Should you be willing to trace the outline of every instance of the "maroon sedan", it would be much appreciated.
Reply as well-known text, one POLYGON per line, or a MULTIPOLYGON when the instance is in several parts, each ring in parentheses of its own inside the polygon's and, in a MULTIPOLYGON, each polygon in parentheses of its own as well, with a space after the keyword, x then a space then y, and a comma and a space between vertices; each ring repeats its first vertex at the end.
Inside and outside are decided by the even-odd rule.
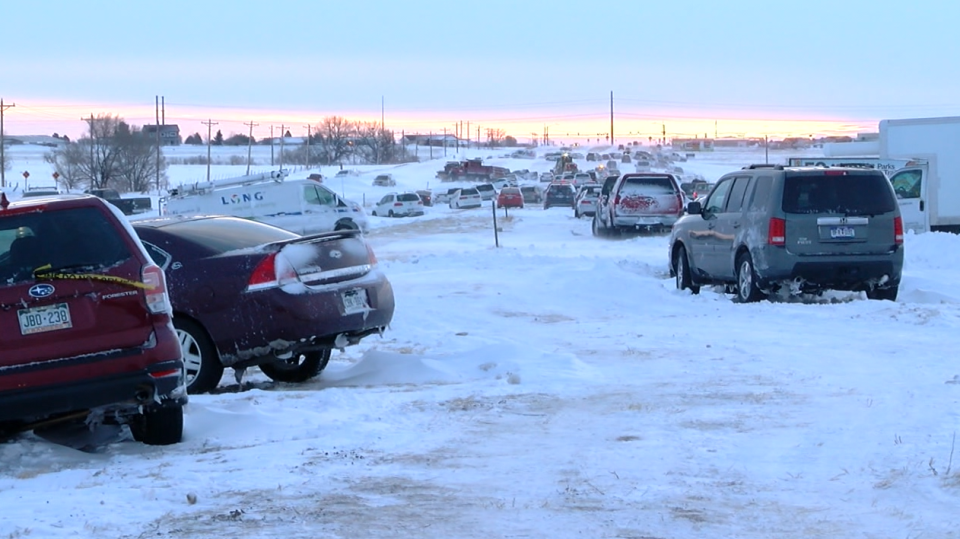
POLYGON ((497 198, 497 208, 524 208, 524 203, 523 196, 521 190, 517 187, 504 187, 500 192, 497 198))
POLYGON ((328 363, 332 349, 354 344, 369 335, 382 333, 393 317, 394 297, 390 283, 378 268, 375 255, 358 230, 348 230, 303 236, 259 222, 223 216, 203 217, 158 219, 134 222, 134 228, 150 254, 166 272, 174 311, 173 323, 181 340, 189 392, 206 392, 218 386, 224 367, 233 367, 240 376, 245 368, 256 365, 274 381, 303 382, 319 374, 328 363))

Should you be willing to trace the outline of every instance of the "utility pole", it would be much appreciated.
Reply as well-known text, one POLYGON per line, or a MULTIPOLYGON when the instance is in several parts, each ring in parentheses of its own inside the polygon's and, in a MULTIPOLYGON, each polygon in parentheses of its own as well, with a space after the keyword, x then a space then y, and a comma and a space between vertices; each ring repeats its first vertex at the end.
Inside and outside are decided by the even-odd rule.
POLYGON ((480 130, 481 128, 478 124, 477 129, 477 147, 480 148, 480 130))
POLYGON ((310 144, 310 140, 312 133, 312 126, 308 124, 302 127, 308 128, 308 135, 306 141, 306 165, 309 170, 311 162, 310 144))
POLYGON ((270 138, 271 146, 271 169, 274 165, 274 126, 272 125, 271 124, 270 129, 271 129, 270 134, 271 140, 270 138))
POLYGON ((156 120, 155 118, 156 126, 155 124, 156 132, 156 180, 157 194, 160 195, 160 166, 161 144, 160 129, 159 106, 159 97, 155 95, 155 112, 156 120))
POLYGON ((666 131, 665 124, 666 123, 662 124, 662 134, 661 143, 662 145, 666 145, 666 131))
POLYGON ((81 121, 88 121, 90 129, 90 188, 96 188, 101 187, 97 181, 94 175, 95 170, 94 153, 94 118, 92 112, 89 119, 81 118, 81 121))
POLYGON ((429 135, 428 142, 430 153, 430 158, 432 161, 433 157, 433 135, 432 130, 429 135))
POLYGON ((383 143, 385 131, 384 120, 384 98, 385 97, 381 96, 381 113, 380 136, 380 140, 377 141, 376 148, 378 149, 376 153, 376 160, 378 165, 380 164, 381 156, 381 144, 383 143))
POLYGON ((279 170, 282 171, 283 169, 283 162, 284 154, 283 154, 285 134, 286 130, 286 126, 282 124, 280 128, 281 135, 280 136, 280 151, 279 170))
POLYGON ((5 158, 3 122, 4 112, 7 108, 11 108, 17 106, 14 104, 5 105, 2 99, 0 99, 0 187, 6 187, 5 180, 5 170, 3 165, 6 163, 5 158))
POLYGON ((207 157, 207 168, 206 181, 210 183, 211 159, 211 140, 212 126, 218 124, 218 122, 214 122, 208 118, 208 121, 202 121, 201 123, 208 126, 207 157))
POLYGON ((253 127, 260 125, 256 123, 252 122, 243 124, 249 127, 248 144, 248 154, 247 163, 246 176, 250 174, 251 161, 252 145, 253 136, 252 138, 253 127))
POLYGON ((466 136, 467 138, 466 148, 469 149, 470 145, 471 132, 470 129, 470 121, 468 121, 467 124, 466 136))
POLYGON ((612 147, 614 144, 614 119, 613 96, 613 90, 610 93, 610 143, 612 147))
POLYGON ((445 126, 443 129, 443 141, 444 157, 448 156, 447 155, 447 138, 446 140, 447 129, 445 126))

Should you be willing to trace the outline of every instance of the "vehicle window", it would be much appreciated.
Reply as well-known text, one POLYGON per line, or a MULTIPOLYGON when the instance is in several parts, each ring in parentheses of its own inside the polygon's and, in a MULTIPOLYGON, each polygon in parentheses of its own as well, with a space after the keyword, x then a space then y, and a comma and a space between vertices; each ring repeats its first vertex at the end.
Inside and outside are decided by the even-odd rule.
POLYGON ((309 185, 305 185, 303 189, 304 189, 304 199, 307 204, 315 205, 319 205, 323 204, 320 198, 319 193, 315 186, 309 185))
POLYGON ((733 179, 731 178, 718 183, 707 200, 704 208, 704 212, 709 213, 719 213, 723 211, 727 195, 733 183, 733 179))
POLYGON ((143 241, 142 242, 148 253, 156 265, 165 270, 166 270, 172 258, 170 254, 149 242, 143 241))
POLYGON ((665 176, 643 176, 639 177, 627 177, 624 181, 620 188, 620 195, 633 194, 653 195, 672 194, 675 192, 673 183, 669 177, 665 176))
POLYGON ((479 195, 479 192, 477 188, 470 188, 466 189, 462 189, 461 192, 461 196, 466 196, 479 195))
POLYGON ((416 202, 420 200, 419 195, 412 193, 404 193, 406 194, 401 194, 397 196, 397 201, 410 202, 416 202))
POLYGON ((320 204, 332 206, 336 206, 338 201, 336 196, 333 192, 322 186, 315 186, 319 198, 320 204))
MULTIPOLYGON (((752 199, 750 199, 749 210, 753 212, 760 211, 765 211, 765 206, 769 200, 773 182, 773 176, 761 176, 756 179, 752 192, 752 199)), ((746 198, 750 198, 749 191, 746 198)))
POLYGON ((873 215, 895 211, 896 202, 890 191, 889 182, 881 172, 874 174, 849 174, 841 176, 829 176, 821 174, 787 175, 784 181, 782 208, 785 213, 806 214, 839 213, 847 215, 873 215))
POLYGON ((382 205, 383 204, 389 203, 392 199, 392 197, 391 195, 387 195, 383 197, 378 204, 382 205))
POLYGON ((215 252, 220 253, 236 249, 248 248, 271 242, 293 239, 301 236, 288 231, 253 221, 236 218, 218 218, 214 219, 199 219, 173 223, 162 228, 166 232, 203 246, 215 252))
POLYGON ((911 199, 920 197, 922 180, 922 172, 919 170, 906 170, 894 175, 891 179, 897 199, 911 199))
POLYGON ((745 177, 736 177, 734 183, 727 198, 726 210, 725 211, 729 213, 739 213, 742 208, 743 199, 751 177, 747 176, 745 177))
POLYGON ((89 207, 51 212, 20 214, 0 220, 0 282, 14 282, 32 277, 33 270, 49 264, 53 270, 68 268, 88 268, 92 270, 110 267, 127 260, 132 256, 121 234, 113 223, 96 208, 89 207))

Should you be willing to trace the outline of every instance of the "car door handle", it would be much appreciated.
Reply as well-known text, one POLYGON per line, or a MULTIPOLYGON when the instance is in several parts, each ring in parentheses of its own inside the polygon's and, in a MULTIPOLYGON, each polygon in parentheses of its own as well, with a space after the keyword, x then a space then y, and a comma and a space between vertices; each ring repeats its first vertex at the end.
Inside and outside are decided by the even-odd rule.
POLYGON ((715 228, 715 224, 713 223, 708 224, 708 230, 713 230, 715 228))

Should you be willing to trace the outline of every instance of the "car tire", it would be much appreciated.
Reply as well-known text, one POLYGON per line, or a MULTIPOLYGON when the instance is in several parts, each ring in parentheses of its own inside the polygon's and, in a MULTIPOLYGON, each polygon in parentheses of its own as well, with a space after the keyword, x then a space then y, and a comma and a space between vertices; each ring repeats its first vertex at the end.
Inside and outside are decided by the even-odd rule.
POLYGON ((377 214, 376 210, 373 210, 371 213, 372 216, 377 216, 377 214))
POLYGON ((743 253, 737 257, 736 263, 737 292, 733 299, 739 303, 750 303, 759 301, 764 299, 764 295, 757 286, 757 276, 749 253, 743 253))
POLYGON ((328 364, 331 354, 330 349, 308 352, 299 355, 299 359, 295 362, 291 360, 263 364, 259 367, 263 373, 274 381, 295 383, 304 382, 318 375, 328 364))
POLYGON ((693 295, 699 294, 701 286, 693 284, 688 259, 685 249, 682 245, 677 248, 674 258, 674 268, 676 287, 679 290, 689 289, 693 295))
POLYGON ((208 392, 216 388, 222 377, 224 368, 221 362, 217 351, 205 329, 191 320, 175 317, 173 322, 181 347, 186 375, 186 382, 188 393, 194 394, 208 392))
POLYGON ((896 301, 898 293, 899 286, 891 286, 893 287, 868 289, 866 292, 867 298, 871 300, 879 300, 896 301))
POLYGON ((148 445, 169 445, 178 443, 182 440, 183 428, 183 405, 169 405, 150 410, 133 417, 128 425, 135 440, 148 445))
POLYGON ((393 210, 389 210, 388 215, 389 218, 391 218, 395 217, 393 210))
POLYGON ((609 235, 609 231, 601 225, 597 216, 594 216, 593 220, 592 218, 591 228, 593 236, 598 237, 606 237, 609 235))
POLYGON ((338 222, 335 226, 334 231, 351 230, 359 230, 359 228, 355 222, 349 219, 338 222))

